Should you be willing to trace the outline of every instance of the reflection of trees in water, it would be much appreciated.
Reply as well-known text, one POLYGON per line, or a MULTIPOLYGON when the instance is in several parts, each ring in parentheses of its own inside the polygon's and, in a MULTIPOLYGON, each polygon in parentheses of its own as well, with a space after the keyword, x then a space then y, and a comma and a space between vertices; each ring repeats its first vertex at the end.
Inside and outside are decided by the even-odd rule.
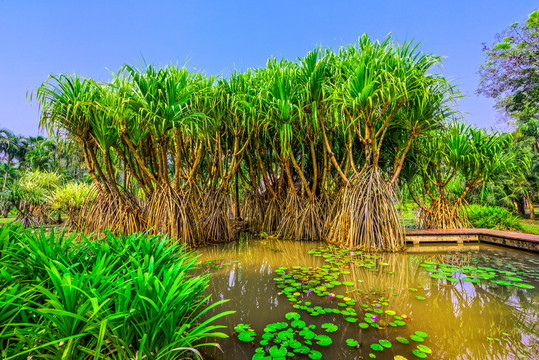
MULTIPOLYGON (((374 342, 373 337, 392 341, 394 347, 378 354, 378 359, 393 358, 393 354, 400 354, 412 359, 411 351, 418 344, 402 345, 393 340, 398 336, 409 337, 416 329, 430 334, 424 344, 433 349, 432 359, 512 359, 526 348, 533 349, 539 348, 537 329, 537 292, 517 288, 501 286, 485 281, 479 284, 432 279, 427 271, 418 265, 426 261, 444 262, 459 266, 488 266, 489 262, 493 265, 492 257, 469 252, 453 255, 429 254, 403 254, 381 253, 375 263, 376 272, 363 267, 349 266, 350 274, 341 275, 339 281, 351 281, 356 285, 352 287, 339 286, 328 291, 354 298, 359 303, 355 306, 360 322, 364 319, 361 304, 373 304, 372 288, 376 291, 376 298, 383 295, 390 303, 382 310, 392 310, 410 316, 412 320, 405 328, 388 326, 380 330, 371 328, 364 330, 353 324, 348 324, 341 320, 342 316, 324 317, 325 322, 333 321, 341 327, 339 331, 330 335, 334 341, 333 350, 341 343, 344 351, 351 351, 344 345, 347 338, 354 337, 363 343, 362 356, 369 352, 368 344, 374 342), (503 341, 503 345, 488 341, 487 337, 502 339, 504 332, 509 333, 509 341, 503 341), (424 295, 428 300, 416 300, 415 295, 424 295), (353 288, 362 291, 345 293, 353 288), (418 292, 411 292, 409 288, 418 288, 418 292), (379 262, 388 263, 382 267, 379 262), (391 274, 383 270, 395 272, 391 274)), ((277 294, 279 290, 273 280, 275 269, 281 266, 319 267, 325 264, 323 258, 307 254, 308 250, 321 244, 272 240, 258 240, 244 239, 237 242, 201 249, 202 261, 214 258, 224 258, 223 262, 232 264, 216 271, 208 290, 221 298, 234 299, 217 310, 237 310, 238 314, 222 320, 230 329, 239 322, 251 323, 259 332, 268 323, 283 320, 290 306, 286 298, 277 294), (233 260, 241 260, 237 265, 233 260)), ((248 359, 253 353, 252 345, 240 343, 233 338, 222 342, 225 353, 222 359, 248 359)), ((317 304, 331 303, 325 299, 313 299, 317 304)), ((539 353, 532 353, 527 358, 539 358, 539 353)), ((316 322, 320 320, 309 317, 309 321, 316 322)), ((331 301, 332 307, 336 307, 336 301, 331 301)))
POLYGON ((426 285, 427 300, 422 308, 414 315, 432 329, 431 336, 438 349, 436 353, 443 359, 467 358, 472 359, 505 359, 516 358, 519 353, 525 354, 524 349, 537 349, 538 345, 537 341, 538 335, 535 326, 537 322, 536 296, 532 292, 517 288, 502 286, 487 281, 477 284, 460 281, 456 283, 445 280, 434 280, 418 265, 428 260, 449 263, 458 266, 486 266, 495 268, 489 258, 472 254, 420 256, 410 260, 409 265, 418 275, 415 282, 426 285), (488 337, 501 339, 504 332, 509 333, 509 341, 503 341, 503 345, 488 341, 488 337), (422 278, 426 276, 426 281, 422 278))
MULTIPOLYGON (((280 290, 272 279, 277 276, 273 271, 282 266, 290 267, 298 265, 310 267, 320 267, 321 261, 307 254, 310 249, 319 245, 311 242, 294 242, 271 239, 261 239, 243 238, 237 242, 213 246, 198 250, 201 255, 200 261, 223 258, 222 264, 231 263, 221 269, 209 268, 211 272, 215 272, 209 284, 208 292, 223 299, 232 299, 216 311, 235 310, 236 314, 223 319, 222 323, 231 329, 240 322, 250 323, 259 334, 266 324, 285 320, 284 315, 290 308, 287 298, 278 294, 280 290), (240 263, 233 263, 238 259, 240 263)), ((244 344, 234 339, 218 341, 223 345, 224 354, 221 359, 250 359, 254 353, 250 344, 244 344)), ((219 354, 212 350, 212 356, 220 359, 219 354)))

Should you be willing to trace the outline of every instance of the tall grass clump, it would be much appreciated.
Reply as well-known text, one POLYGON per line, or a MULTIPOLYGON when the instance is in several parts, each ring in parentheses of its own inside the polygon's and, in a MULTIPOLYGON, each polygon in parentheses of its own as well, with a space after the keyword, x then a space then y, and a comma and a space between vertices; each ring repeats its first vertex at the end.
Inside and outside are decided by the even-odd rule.
POLYGON ((474 228, 482 228, 506 230, 522 230, 522 226, 520 222, 520 218, 503 207, 491 206, 485 206, 473 204, 463 209, 467 216, 468 220, 474 228))
POLYGON ((208 285, 209 274, 193 275, 197 258, 183 246, 172 242, 165 236, 140 233, 129 235, 106 233, 102 239, 90 241, 85 238, 79 242, 75 236, 38 231, 32 232, 16 227, 3 226, 0 230, 0 358, 6 359, 48 358, 53 359, 176 359, 200 358, 199 347, 208 345, 218 346, 205 338, 222 338, 227 337, 214 322, 232 312, 223 312, 210 317, 207 312, 222 302, 211 303, 210 297, 203 294, 208 285))

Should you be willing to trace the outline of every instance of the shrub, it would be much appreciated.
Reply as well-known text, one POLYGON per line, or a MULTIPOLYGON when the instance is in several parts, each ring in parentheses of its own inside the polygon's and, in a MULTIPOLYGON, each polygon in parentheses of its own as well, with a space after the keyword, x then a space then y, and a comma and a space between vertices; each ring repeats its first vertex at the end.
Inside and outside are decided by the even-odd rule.
POLYGON ((506 230, 522 230, 522 226, 520 223, 520 218, 503 207, 475 205, 475 204, 467 207, 463 210, 466 214, 470 223, 476 228, 482 228, 506 230))
POLYGON ((52 210, 59 211, 63 211, 67 216, 66 226, 72 229, 76 228, 79 213, 86 201, 92 198, 96 195, 95 188, 93 184, 78 183, 74 182, 69 182, 60 187, 56 188, 48 197, 49 205, 52 210))
POLYGON ((206 337, 225 338, 225 334, 218 330, 224 326, 214 325, 215 320, 232 312, 223 312, 210 317, 208 312, 223 301, 210 304, 209 297, 203 294, 208 285, 209 275, 193 275, 197 259, 192 252, 160 235, 137 234, 116 236, 108 233, 101 240, 77 242, 75 235, 47 233, 42 231, 32 232, 15 227, 5 226, 0 229, 0 358, 20 359, 34 357, 77 359, 180 359, 188 352, 198 354, 197 346, 217 344, 203 341, 206 337))
POLYGON ((52 223, 48 211, 46 204, 48 196, 62 183, 62 177, 58 173, 51 171, 32 170, 24 172, 19 180, 11 186, 10 201, 14 205, 18 212, 18 218, 25 227, 44 225, 52 223))

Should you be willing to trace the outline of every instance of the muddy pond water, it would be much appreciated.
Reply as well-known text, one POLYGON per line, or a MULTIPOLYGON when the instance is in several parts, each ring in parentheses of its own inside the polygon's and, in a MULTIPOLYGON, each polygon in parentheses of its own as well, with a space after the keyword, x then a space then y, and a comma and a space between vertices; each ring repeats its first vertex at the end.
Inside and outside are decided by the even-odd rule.
POLYGON ((236 310, 235 314, 220 320, 231 336, 227 339, 218 339, 223 352, 217 349, 205 349, 207 357, 218 359, 375 359, 539 359, 538 315, 539 311, 539 255, 484 244, 459 247, 422 246, 403 253, 367 253, 343 251, 318 243, 246 238, 233 243, 212 246, 198 250, 201 270, 213 273, 208 291, 213 294, 213 301, 229 298, 217 311, 236 310))

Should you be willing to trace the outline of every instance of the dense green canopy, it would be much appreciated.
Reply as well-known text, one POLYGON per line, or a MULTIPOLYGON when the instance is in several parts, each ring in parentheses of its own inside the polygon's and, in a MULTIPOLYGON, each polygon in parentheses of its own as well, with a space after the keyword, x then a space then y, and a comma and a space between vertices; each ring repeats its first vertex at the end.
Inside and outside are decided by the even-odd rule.
POLYGON ((236 71, 226 78, 210 76, 173 65, 160 68, 123 66, 109 83, 101 83, 75 75, 52 75, 37 91, 36 96, 42 110, 41 124, 51 132, 68 132, 83 148, 86 164, 100 195, 87 206, 82 218, 87 232, 109 228, 125 231, 149 229, 167 232, 191 245, 227 240, 235 235, 230 218, 244 219, 253 231, 279 231, 288 238, 312 240, 326 239, 352 247, 375 249, 397 249, 404 241, 396 209, 397 200, 393 189, 410 148, 421 135, 451 115, 452 88, 445 79, 431 72, 440 62, 440 57, 421 53, 413 43, 396 44, 390 37, 381 42, 363 36, 358 41, 335 52, 318 47, 296 61, 269 59, 265 68, 236 71))

